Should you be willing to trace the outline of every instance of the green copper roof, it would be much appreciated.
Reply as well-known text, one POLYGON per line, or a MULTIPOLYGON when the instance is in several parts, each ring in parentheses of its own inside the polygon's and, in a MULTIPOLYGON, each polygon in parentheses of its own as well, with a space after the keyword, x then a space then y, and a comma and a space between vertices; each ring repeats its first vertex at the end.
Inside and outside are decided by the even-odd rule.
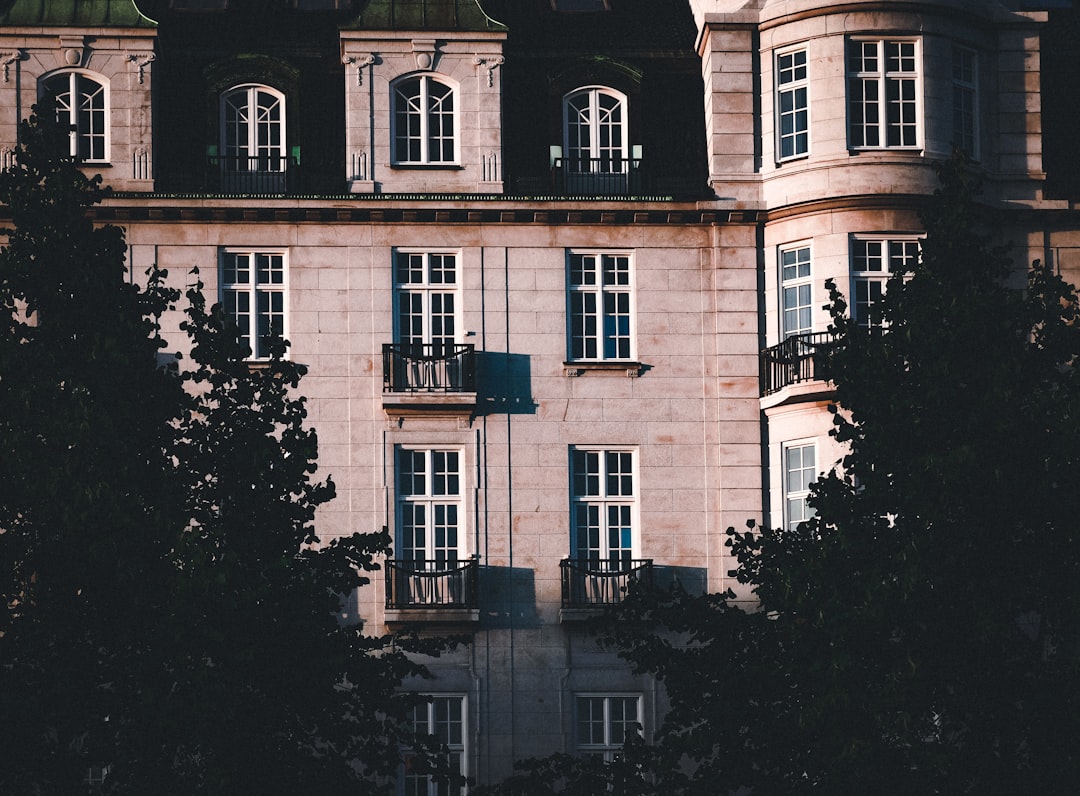
POLYGON ((131 0, 0 0, 0 26, 56 26, 153 28, 157 24, 142 14, 131 0))
POLYGON ((351 20, 340 27, 347 30, 406 30, 481 31, 506 31, 505 26, 489 18, 480 6, 478 0, 372 0, 362 4, 362 10, 351 20))

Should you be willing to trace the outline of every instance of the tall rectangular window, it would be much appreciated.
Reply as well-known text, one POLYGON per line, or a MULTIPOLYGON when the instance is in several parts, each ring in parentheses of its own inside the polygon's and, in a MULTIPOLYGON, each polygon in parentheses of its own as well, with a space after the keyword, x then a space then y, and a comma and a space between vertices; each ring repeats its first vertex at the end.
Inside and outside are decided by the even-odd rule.
POLYGON ((608 762, 617 756, 631 732, 640 732, 641 722, 641 696, 626 694, 577 695, 575 702, 576 748, 580 753, 600 755, 608 762))
POLYGON ((781 307, 784 338, 810 333, 813 329, 812 310, 812 292, 811 253, 809 245, 779 249, 781 307))
POLYGON ((452 252, 422 252, 396 251, 395 256, 396 335, 398 344, 419 349, 430 348, 430 353, 438 353, 454 344, 457 336, 457 293, 458 287, 457 254, 452 252))
POLYGON ((917 40, 871 40, 853 39, 848 41, 847 64, 849 145, 854 148, 914 148, 919 146, 919 49, 917 40))
MULTIPOLYGON (((433 736, 448 748, 450 770, 462 776, 467 775, 467 742, 465 697, 460 695, 432 695, 430 703, 418 705, 413 708, 412 722, 414 731, 419 735, 433 736)), ((407 767, 403 777, 405 796, 459 796, 464 793, 464 788, 449 785, 434 779, 431 775, 412 772, 407 767)))
POLYGON ((568 258, 569 354, 570 360, 631 360, 634 355, 632 331, 632 272, 630 255, 625 253, 571 251, 568 258))
POLYGON ((952 143, 955 148, 974 160, 978 157, 978 136, 977 63, 976 54, 968 49, 954 46, 952 51, 953 127, 952 143))
POLYGON ((455 566, 461 556, 460 545, 464 541, 462 524, 463 496, 461 453, 457 450, 397 448, 398 541, 395 550, 399 560, 430 563, 440 567, 455 566))
POLYGON ((783 160, 806 155, 809 147, 809 118, 807 49, 798 49, 793 51, 776 54, 776 78, 777 160, 783 160))
POLYGON ((229 249, 221 252, 220 269, 221 301, 225 311, 235 322, 243 342, 249 348, 251 359, 264 360, 270 358, 272 345, 287 335, 287 316, 285 310, 286 288, 286 254, 279 251, 242 251, 229 249))
POLYGON ((883 328, 884 324, 880 311, 880 305, 889 277, 896 273, 909 273, 915 266, 919 257, 920 243, 917 237, 895 238, 857 237, 852 240, 851 261, 852 285, 852 300, 851 305, 856 321, 865 328, 883 328))
POLYGON ((575 448, 571 450, 572 522, 572 548, 577 559, 597 562, 602 561, 616 563, 629 562, 634 556, 636 537, 634 526, 636 502, 634 455, 630 450, 591 450, 575 448))
POLYGON ((787 446, 784 450, 784 478, 785 526, 790 530, 794 529, 802 522, 813 516, 814 512, 807 503, 811 484, 817 479, 816 450, 815 442, 787 446))

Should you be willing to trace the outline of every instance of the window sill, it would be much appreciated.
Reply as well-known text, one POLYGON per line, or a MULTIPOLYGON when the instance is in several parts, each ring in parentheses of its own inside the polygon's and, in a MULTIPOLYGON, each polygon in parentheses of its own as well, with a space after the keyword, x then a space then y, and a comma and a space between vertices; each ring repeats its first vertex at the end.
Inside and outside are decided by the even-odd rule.
MULTIPOLYGON (((245 363, 250 370, 267 370, 275 360, 268 358, 264 359, 250 359, 244 360, 245 363)), ((284 362, 290 362, 289 358, 285 358, 277 361, 284 362)))
POLYGON ((460 171, 464 170, 464 166, 454 163, 391 163, 389 167, 393 170, 400 170, 404 171, 415 170, 426 170, 460 171))
POLYGON ((576 377, 581 376, 588 372, 624 372, 627 378, 638 378, 645 370, 647 366, 637 361, 612 361, 588 361, 584 362, 568 361, 563 363, 565 377, 576 377))
POLYGON ((385 609, 384 620, 387 625, 395 626, 419 624, 466 625, 479 624, 479 609, 427 607, 423 608, 397 609, 385 609))
POLYGON ((923 146, 875 146, 871 147, 848 147, 849 154, 855 154, 884 152, 888 153, 893 152, 904 152, 914 154, 922 154, 923 150, 923 146))

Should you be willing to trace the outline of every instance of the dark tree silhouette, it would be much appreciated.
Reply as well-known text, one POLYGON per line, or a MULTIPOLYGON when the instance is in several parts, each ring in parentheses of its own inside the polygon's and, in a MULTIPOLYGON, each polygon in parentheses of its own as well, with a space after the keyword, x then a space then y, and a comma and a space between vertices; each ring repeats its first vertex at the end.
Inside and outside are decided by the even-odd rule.
POLYGON ((424 698, 401 692, 403 679, 427 673, 419 661, 445 647, 440 641, 367 636, 341 614, 342 597, 363 584, 390 542, 385 531, 323 541, 315 531, 315 510, 335 494, 332 481, 315 481, 317 442, 298 391, 305 368, 286 360, 283 340, 265 365, 253 369, 236 329, 218 307, 207 308, 196 273, 185 298, 191 362, 165 368, 158 319, 181 298, 153 268, 143 289, 127 280, 122 230, 93 225, 86 211, 104 195, 99 176, 88 181, 66 153, 66 134, 47 102, 22 127, 16 166, 0 174, 0 199, 12 219, 0 257, 0 670, 2 793, 78 793, 90 769, 109 768, 101 790, 114 793, 374 793, 390 791, 406 745, 416 764, 445 775, 447 759, 433 739, 412 737, 411 708, 424 698))
MULTIPOLYGON (((636 764, 659 793, 712 795, 749 787, 754 793, 999 794, 1072 792, 1080 780, 1080 467, 1080 314, 1075 291, 1039 262, 1030 270, 1026 289, 1018 288, 1008 252, 991 244, 992 211, 978 204, 969 168, 957 159, 941 166, 942 184, 924 215, 926 235, 919 264, 890 278, 883 306, 886 331, 863 328, 847 317, 844 297, 832 286, 830 310, 837 343, 825 364, 836 386, 835 437, 850 446, 841 468, 817 481, 810 500, 817 515, 794 530, 765 528, 729 533, 740 583, 752 584, 760 605, 751 613, 734 605, 731 594, 637 593, 600 627, 601 639, 665 685, 672 706, 653 746, 628 749, 621 767, 636 764)), ((534 761, 498 792, 508 794, 566 793, 580 763, 564 760, 534 761)))

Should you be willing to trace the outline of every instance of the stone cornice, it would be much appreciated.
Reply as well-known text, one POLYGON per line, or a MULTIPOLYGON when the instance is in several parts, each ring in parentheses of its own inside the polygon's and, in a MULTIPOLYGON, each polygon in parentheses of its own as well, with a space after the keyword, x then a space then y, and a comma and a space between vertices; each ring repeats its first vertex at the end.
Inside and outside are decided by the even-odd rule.
POLYGON ((807 19, 829 15, 886 13, 891 14, 913 14, 923 17, 929 14, 936 16, 964 20, 970 23, 992 24, 993 20, 985 12, 981 13, 973 7, 966 8, 944 5, 939 2, 930 2, 915 0, 877 0, 877 2, 847 2, 825 3, 818 7, 789 13, 772 18, 762 18, 759 29, 763 31, 807 19))
MULTIPOLYGON (((365 205, 347 207, 318 205, 293 202, 290 206, 267 207, 264 201, 257 206, 240 201, 223 205, 209 206, 199 203, 181 203, 157 202, 151 204, 114 197, 91 210, 94 221, 106 223, 184 223, 348 224, 352 223, 483 224, 505 224, 549 226, 576 225, 679 225, 756 224, 760 218, 757 211, 705 208, 689 203, 631 207, 612 205, 600 202, 592 208, 539 206, 525 202, 503 207, 455 207, 432 202, 419 207, 384 203, 377 207, 365 205)), ((0 207, 0 218, 6 216, 6 208, 0 207)))

